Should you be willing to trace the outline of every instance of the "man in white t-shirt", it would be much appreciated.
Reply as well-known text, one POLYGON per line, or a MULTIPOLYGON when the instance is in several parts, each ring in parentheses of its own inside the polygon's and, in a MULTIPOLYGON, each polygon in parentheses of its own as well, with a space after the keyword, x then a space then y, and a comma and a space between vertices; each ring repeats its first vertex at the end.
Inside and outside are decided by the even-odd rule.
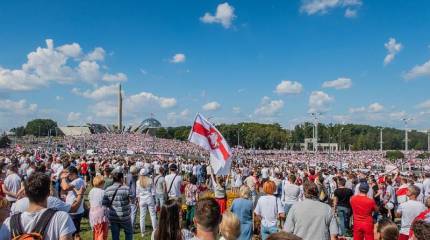
POLYGON ((178 199, 181 197, 181 191, 180 191, 182 183, 182 178, 177 172, 177 168, 176 164, 171 164, 169 167, 170 172, 171 173, 166 176, 165 177, 166 187, 169 198, 178 199))
POLYGON ((47 225, 45 229, 41 229, 45 240, 68 240, 72 239, 72 235, 76 230, 72 221, 68 213, 61 211, 52 211, 47 209, 47 201, 50 191, 49 192, 50 179, 46 174, 38 172, 34 172, 28 179, 25 185, 25 190, 29 200, 29 206, 27 210, 19 215, 14 215, 6 219, 0 229, 0 240, 6 240, 14 238, 13 233, 14 231, 16 233, 15 237, 27 233, 35 232, 35 227, 41 223, 41 219, 46 218, 49 223, 47 225), (12 218, 18 219, 19 216, 18 224, 20 224, 23 232, 17 233, 18 227, 10 222, 12 218))
POLYGON ((269 169, 266 167, 265 167, 261 169, 261 177, 263 181, 264 181, 268 180, 269 176, 269 169))
MULTIPOLYGON (((86 188, 82 188, 78 190, 74 189, 75 193, 77 194, 77 198, 75 200, 72 204, 69 204, 56 197, 50 195, 47 199, 47 208, 55 209, 55 210, 67 212, 72 213, 76 212, 80 207, 83 199, 83 194, 86 188)), ((11 214, 20 213, 25 212, 28 208, 30 204, 30 201, 28 197, 24 197, 16 201, 11 208, 11 214)))
POLYGON ((427 199, 427 197, 430 197, 430 172, 426 172, 425 175, 425 177, 423 181, 423 186, 424 194, 423 192, 424 198, 425 199, 427 199))
POLYGON ((417 200, 417 196, 421 193, 418 187, 414 185, 408 186, 408 191, 407 195, 409 200, 399 205, 399 206, 396 212, 396 216, 401 218, 401 223, 400 234, 399 239, 409 239, 409 232, 413 221, 420 213, 426 209, 425 205, 421 202, 417 200))
POLYGON ((17 173, 18 170, 16 165, 13 164, 9 166, 8 170, 8 174, 4 181, 4 183, 2 187, 3 192, 6 194, 6 200, 11 204, 13 204, 17 199, 17 195, 19 191, 21 188, 21 179, 17 173))
MULTIPOLYGON (((67 170, 61 174, 61 186, 62 190, 67 192, 66 203, 71 204, 76 200, 77 196, 76 192, 73 190, 85 188, 85 184, 84 180, 78 177, 78 171, 74 166, 70 166, 67 170)), ((84 213, 83 200, 81 203, 76 213, 70 213, 72 219, 75 226, 76 230, 74 234, 75 239, 80 239, 79 232, 80 234, 80 223, 84 213)))

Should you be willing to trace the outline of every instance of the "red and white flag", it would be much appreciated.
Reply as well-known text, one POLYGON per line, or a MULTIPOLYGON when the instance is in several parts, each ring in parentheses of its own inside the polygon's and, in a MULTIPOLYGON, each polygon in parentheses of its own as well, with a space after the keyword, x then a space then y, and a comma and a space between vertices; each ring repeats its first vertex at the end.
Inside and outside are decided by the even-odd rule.
POLYGON ((192 128, 189 137, 190 142, 200 146, 206 150, 210 151, 210 162, 215 174, 220 175, 225 175, 229 172, 231 164, 231 157, 232 155, 231 150, 226 141, 219 131, 215 127, 214 125, 207 120, 201 115, 197 114, 192 128))
POLYGON ((400 204, 406 202, 408 199, 407 195, 408 191, 408 185, 406 184, 403 185, 402 184, 396 192, 397 198, 398 203, 400 204))

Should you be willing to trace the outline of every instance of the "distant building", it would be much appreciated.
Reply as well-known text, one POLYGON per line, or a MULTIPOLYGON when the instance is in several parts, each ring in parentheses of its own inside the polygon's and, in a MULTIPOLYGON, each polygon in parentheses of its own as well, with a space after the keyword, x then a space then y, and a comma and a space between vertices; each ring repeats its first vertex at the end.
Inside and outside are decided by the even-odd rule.
POLYGON ((300 147, 302 151, 307 151, 316 149, 317 151, 328 152, 334 152, 338 151, 338 144, 336 143, 317 143, 314 138, 305 138, 304 143, 302 143, 301 142, 300 147))
POLYGON ((146 119, 139 124, 132 127, 131 128, 130 130, 131 132, 148 134, 153 135, 155 135, 156 130, 162 127, 161 123, 156 119, 154 118, 149 118, 147 119, 146 119))
POLYGON ((137 125, 127 127, 123 126, 121 131, 118 131, 118 127, 116 125, 108 124, 107 125, 92 123, 88 123, 83 126, 69 126, 59 127, 61 133, 67 136, 73 136, 89 134, 117 133, 120 132, 138 133, 145 134, 155 135, 157 129, 162 127, 161 123, 155 118, 148 118, 143 121, 137 125))
POLYGON ((87 135, 91 134, 91 132, 90 127, 86 126, 67 126, 63 127, 59 127, 60 130, 62 134, 63 134, 66 136, 72 136, 87 135))

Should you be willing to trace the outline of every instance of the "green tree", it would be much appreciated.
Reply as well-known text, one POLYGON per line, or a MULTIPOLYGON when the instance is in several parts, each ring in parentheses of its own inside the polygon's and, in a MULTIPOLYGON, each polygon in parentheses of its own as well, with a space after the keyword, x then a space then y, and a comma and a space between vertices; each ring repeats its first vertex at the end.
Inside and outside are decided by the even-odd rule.
POLYGON ((25 135, 25 128, 24 126, 20 126, 20 127, 13 128, 9 131, 14 133, 16 137, 21 137, 25 135))
POLYGON ((396 151, 388 151, 386 152, 386 156, 384 156, 392 161, 394 161, 398 159, 404 159, 404 154, 400 151, 398 150, 394 150, 396 151))
POLYGON ((5 148, 9 146, 10 146, 11 142, 11 141, 8 137, 7 135, 3 135, 2 137, 1 135, 0 142, 0 148, 5 148))
POLYGON ((57 128, 57 123, 54 121, 50 119, 35 119, 33 120, 28 122, 25 128, 26 135, 27 134, 37 136, 48 136, 50 130, 55 131, 56 126, 57 128))

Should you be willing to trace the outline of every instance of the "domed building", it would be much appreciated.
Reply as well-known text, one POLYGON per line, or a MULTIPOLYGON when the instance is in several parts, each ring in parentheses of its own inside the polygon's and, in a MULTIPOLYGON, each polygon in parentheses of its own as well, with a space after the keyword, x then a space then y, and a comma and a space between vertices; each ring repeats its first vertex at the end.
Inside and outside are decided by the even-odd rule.
POLYGON ((134 126, 131 130, 132 132, 149 134, 154 136, 157 129, 162 127, 161 123, 156 119, 154 118, 149 118, 144 120, 139 124, 140 125, 134 126))

